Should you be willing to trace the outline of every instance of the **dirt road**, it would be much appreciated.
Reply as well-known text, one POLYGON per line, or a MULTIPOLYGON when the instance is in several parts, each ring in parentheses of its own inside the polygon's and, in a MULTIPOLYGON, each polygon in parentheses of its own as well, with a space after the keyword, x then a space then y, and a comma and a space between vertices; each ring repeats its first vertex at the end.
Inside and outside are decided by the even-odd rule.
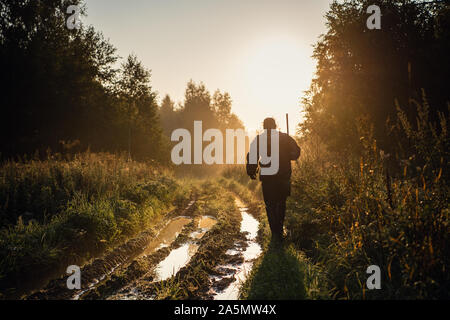
POLYGON ((30 295, 26 299, 202 299, 238 299, 240 286, 251 269, 254 261, 261 253, 261 248, 258 242, 258 219, 249 213, 244 203, 234 195, 228 192, 217 194, 212 191, 195 198, 183 209, 172 215, 160 225, 157 231, 148 230, 114 250, 104 257, 97 259, 86 265, 81 270, 82 285, 80 290, 69 290, 66 285, 67 275, 52 281, 43 289, 30 295))

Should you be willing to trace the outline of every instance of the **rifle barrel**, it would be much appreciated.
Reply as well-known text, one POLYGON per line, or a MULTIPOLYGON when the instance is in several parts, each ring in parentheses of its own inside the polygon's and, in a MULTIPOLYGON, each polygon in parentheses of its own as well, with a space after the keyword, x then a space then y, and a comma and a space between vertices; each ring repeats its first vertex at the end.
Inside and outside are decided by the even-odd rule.
POLYGON ((286 123, 287 131, 287 135, 289 135, 289 126, 288 113, 286 113, 286 123))

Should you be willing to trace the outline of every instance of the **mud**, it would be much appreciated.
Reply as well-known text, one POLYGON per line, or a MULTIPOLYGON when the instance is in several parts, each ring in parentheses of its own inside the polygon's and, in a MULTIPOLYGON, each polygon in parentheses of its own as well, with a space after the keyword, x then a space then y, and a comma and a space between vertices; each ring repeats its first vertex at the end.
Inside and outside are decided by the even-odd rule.
POLYGON ((176 238, 181 232, 184 226, 191 222, 192 218, 186 217, 177 217, 168 223, 159 233, 156 238, 149 243, 142 254, 143 256, 148 255, 159 249, 169 246, 176 238))
POLYGON ((239 208, 242 218, 240 229, 241 233, 245 235, 245 241, 237 241, 233 249, 227 251, 228 258, 224 262, 224 263, 216 268, 217 270, 211 277, 211 281, 212 285, 209 293, 212 295, 214 300, 235 300, 239 298, 239 293, 240 287, 247 277, 253 266, 253 261, 258 258, 262 251, 261 247, 257 241, 259 226, 259 221, 253 216, 248 213, 248 209, 239 198, 236 198, 236 204, 239 208))
MULTIPOLYGON (((139 265, 139 268, 130 269, 129 267, 122 270, 118 270, 110 278, 99 285, 87 294, 81 297, 83 299, 135 300, 142 299, 153 299, 158 289, 158 285, 164 286, 165 282, 185 266, 196 253, 199 246, 188 236, 194 232, 201 232, 205 235, 218 221, 213 217, 204 216, 198 217, 194 211, 193 215, 194 219, 189 223, 184 225, 182 232, 177 232, 177 237, 170 245, 156 248, 156 251, 148 255, 142 254, 132 263, 139 265), (207 224, 201 222, 208 221, 207 224)), ((173 239, 172 235, 169 239, 173 239)))
POLYGON ((186 243, 180 247, 171 251, 169 255, 162 261, 156 266, 156 280, 161 281, 166 280, 171 277, 175 275, 178 271, 188 263, 191 258, 197 251, 198 245, 191 243, 186 243))
POLYGON ((171 253, 153 269, 153 277, 149 273, 131 284, 125 287, 116 294, 107 298, 111 299, 212 299, 209 293, 211 284, 210 275, 220 263, 224 263, 227 257, 226 252, 231 249, 236 241, 245 239, 239 228, 241 216, 236 207, 232 212, 221 213, 216 217, 209 216, 195 217, 194 226, 185 238, 186 229, 178 237, 171 249, 171 253))
MULTIPOLYGON (((43 290, 28 297, 30 299, 106 299, 110 300, 165 299, 237 299, 240 285, 253 266, 253 260, 259 256, 261 249, 258 243, 258 232, 259 224, 256 213, 245 207, 241 200, 236 199, 235 206, 231 205, 233 197, 228 194, 230 206, 227 212, 212 212, 211 215, 202 216, 195 210, 197 206, 193 200, 183 211, 168 216, 167 222, 159 226, 159 232, 149 230, 116 249, 103 258, 96 260, 82 268, 82 290, 72 291, 66 288, 66 276, 52 282, 43 290)), ((203 201, 209 201, 206 197, 203 201)))
MULTIPOLYGON (((63 300, 78 298, 83 294, 91 289, 122 265, 129 262, 143 252, 148 245, 152 242, 157 234, 153 229, 160 229, 168 222, 163 222, 151 229, 144 231, 136 237, 130 240, 116 248, 102 257, 98 258, 82 267, 81 272, 81 290, 69 290, 66 283, 67 279, 67 275, 63 275, 59 278, 50 281, 44 288, 25 297, 25 299, 32 300, 54 299, 63 300)), ((181 215, 185 216, 191 214, 195 207, 195 197, 183 208, 179 208, 170 212, 166 215, 169 220, 177 215, 181 215)))

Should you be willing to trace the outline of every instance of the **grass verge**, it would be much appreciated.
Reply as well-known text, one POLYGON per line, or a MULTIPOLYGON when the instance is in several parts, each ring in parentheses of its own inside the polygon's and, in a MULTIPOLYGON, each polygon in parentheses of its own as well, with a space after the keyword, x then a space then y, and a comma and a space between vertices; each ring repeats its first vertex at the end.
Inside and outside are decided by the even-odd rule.
MULTIPOLYGON (((260 300, 285 299, 291 300, 306 299, 326 299, 330 297, 327 281, 321 267, 312 263, 303 252, 295 248, 293 244, 288 241, 281 246, 271 243, 271 236, 264 205, 261 194, 261 188, 257 181, 251 180, 245 175, 245 168, 234 168, 226 171, 220 181, 242 199, 249 206, 249 212, 259 219, 260 223, 257 239, 264 251, 254 263, 253 267, 246 280, 242 285, 240 292, 240 299, 260 300)), ((287 212, 287 216, 291 216, 293 212, 287 212)))
POLYGON ((72 264, 81 265, 113 248, 128 239, 162 220, 167 212, 189 200, 190 194, 188 183, 174 179, 168 171, 153 165, 125 160, 123 157, 107 154, 84 153, 77 155, 70 159, 64 159, 59 156, 50 156, 46 161, 32 160, 4 163, 0 168, 0 257, 0 298, 17 298, 30 290, 44 285, 51 279, 63 274, 67 266, 72 264))

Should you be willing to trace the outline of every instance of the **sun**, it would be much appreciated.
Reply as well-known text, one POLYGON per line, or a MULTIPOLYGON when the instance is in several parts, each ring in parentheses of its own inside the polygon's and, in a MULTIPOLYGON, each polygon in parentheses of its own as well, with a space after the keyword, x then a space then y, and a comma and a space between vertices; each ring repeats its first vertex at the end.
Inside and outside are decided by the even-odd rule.
POLYGON ((267 115, 274 116, 279 122, 284 118, 284 114, 298 112, 299 105, 299 101, 303 93, 309 86, 311 81, 314 68, 314 64, 311 58, 311 49, 306 47, 298 40, 285 36, 277 36, 264 39, 253 46, 246 59, 244 78, 244 85, 247 91, 248 98, 263 113, 267 115))

